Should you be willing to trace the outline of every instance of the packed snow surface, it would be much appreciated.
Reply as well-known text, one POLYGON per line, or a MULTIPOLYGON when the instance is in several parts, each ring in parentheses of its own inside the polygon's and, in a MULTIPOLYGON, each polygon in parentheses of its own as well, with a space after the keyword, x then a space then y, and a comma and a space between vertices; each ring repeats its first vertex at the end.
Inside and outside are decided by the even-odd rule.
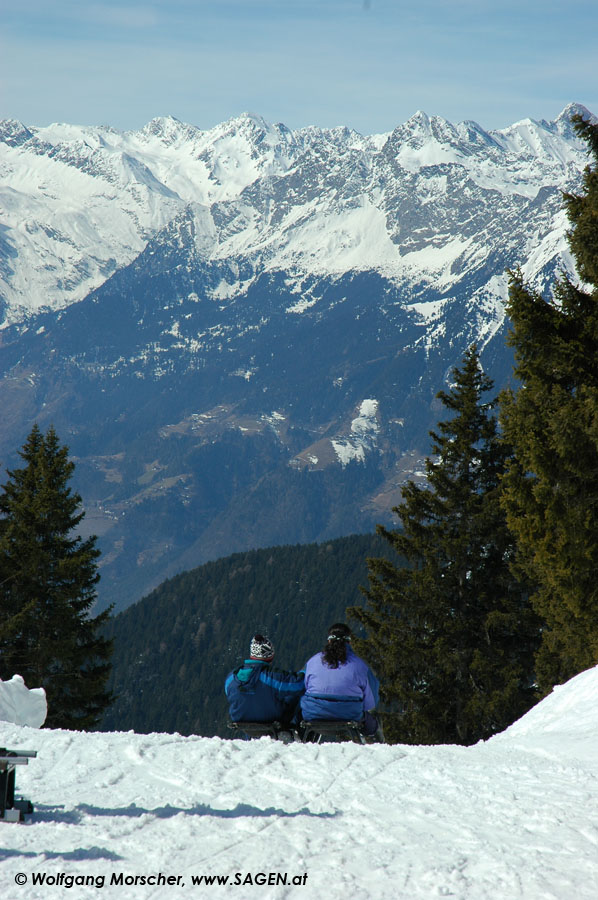
POLYGON ((559 688, 508 731, 474 747, 436 746, 283 745, 266 738, 251 742, 169 734, 84 733, 30 729, 0 722, 0 745, 39 750, 39 756, 18 773, 17 787, 36 804, 34 815, 23 825, 0 824, 0 896, 8 898, 99 897, 131 898, 198 897, 409 900, 451 897, 463 900, 597 900, 598 884, 598 670, 594 667, 559 688))

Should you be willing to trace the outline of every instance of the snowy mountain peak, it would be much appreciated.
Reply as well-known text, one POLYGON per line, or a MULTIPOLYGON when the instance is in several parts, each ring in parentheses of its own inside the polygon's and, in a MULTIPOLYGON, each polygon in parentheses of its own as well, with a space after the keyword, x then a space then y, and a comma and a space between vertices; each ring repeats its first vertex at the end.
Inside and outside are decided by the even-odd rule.
POLYGON ((594 122, 598 122, 598 118, 589 111, 587 107, 579 103, 572 102, 566 106, 556 118, 553 124, 570 123, 571 119, 573 115, 580 115, 585 119, 589 119, 594 122))
POLYGON ((576 134, 571 123, 571 115, 579 111, 590 116, 589 112, 577 104, 571 104, 562 111, 554 122, 538 121, 528 118, 520 121, 506 128, 492 133, 504 150, 511 153, 515 153, 522 158, 545 165, 556 162, 566 165, 572 162, 578 163, 579 151, 583 151, 585 146, 576 134))
POLYGON ((201 131, 194 126, 186 124, 171 115, 163 117, 155 117, 149 122, 137 133, 140 137, 146 138, 157 138, 169 147, 176 143, 192 140, 201 135, 201 131))
POLYGON ((233 118, 212 129, 209 134, 209 141, 213 149, 213 154, 227 154, 231 150, 257 160, 261 157, 269 156, 272 162, 280 162, 286 169, 291 158, 297 155, 299 148, 294 134, 283 124, 271 124, 262 117, 248 111, 233 118))
POLYGON ((234 126, 235 125, 246 124, 251 128, 259 131, 268 132, 273 126, 264 119, 261 115, 248 111, 244 111, 240 115, 229 120, 229 124, 234 126))
POLYGON ((407 121, 405 124, 408 127, 421 127, 419 128, 429 129, 431 124, 431 118, 424 110, 417 110, 407 121))
POLYGON ((407 140, 420 141, 431 136, 432 132, 432 121, 428 115, 422 111, 418 111, 409 118, 406 122, 396 126, 391 135, 395 136, 403 141, 407 140))
POLYGON ((21 145, 33 137, 33 133, 18 120, 10 119, 0 121, 0 141, 12 147, 16 147, 21 145))
POLYGON ((566 106, 553 122, 545 122, 543 119, 540 124, 547 129, 556 133, 568 140, 578 140, 572 121, 573 115, 578 115, 587 120, 597 122, 598 118, 591 113, 586 107, 578 103, 571 103, 566 106))

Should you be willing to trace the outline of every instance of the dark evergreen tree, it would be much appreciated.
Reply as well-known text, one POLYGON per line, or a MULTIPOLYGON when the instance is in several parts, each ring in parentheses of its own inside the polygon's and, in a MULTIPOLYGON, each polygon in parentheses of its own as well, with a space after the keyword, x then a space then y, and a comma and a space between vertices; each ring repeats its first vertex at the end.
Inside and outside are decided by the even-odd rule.
POLYGON ((587 140, 594 164, 585 170, 582 195, 565 194, 565 204, 572 226, 568 238, 581 282, 576 283, 563 273, 555 284, 553 300, 547 300, 526 285, 520 272, 512 274, 508 308, 512 323, 510 342, 515 349, 519 389, 501 394, 501 418, 503 429, 515 451, 505 479, 504 502, 508 523, 519 543, 518 566, 537 585, 530 599, 545 623, 537 663, 538 680, 543 693, 598 661, 598 424, 598 126, 576 116, 573 121, 579 134, 587 140))
POLYGON ((68 447, 60 447, 55 431, 51 427, 44 436, 35 425, 20 453, 25 465, 8 473, 9 478, 0 495, 0 677, 6 679, 17 673, 23 676, 28 687, 44 687, 48 701, 48 726, 86 729, 96 724, 111 698, 105 688, 110 668, 111 642, 98 633, 111 614, 107 611, 94 618, 90 616, 98 577, 96 561, 99 555, 94 537, 83 539, 74 532, 85 514, 80 509, 81 498, 68 487, 75 465, 68 460, 68 447))
POLYGON ((409 565, 401 568, 385 559, 370 559, 366 606, 348 611, 365 627, 367 638, 355 644, 381 678, 381 696, 389 709, 385 729, 392 740, 408 743, 472 743, 501 730, 525 712, 534 703, 533 657, 538 637, 538 623, 528 604, 525 586, 515 580, 509 566, 514 550, 499 502, 499 483, 508 450, 498 437, 492 402, 482 402, 493 383, 482 371, 475 345, 465 354, 461 369, 455 368, 453 389, 437 394, 452 416, 431 433, 434 455, 426 460, 427 486, 409 483, 402 489, 403 503, 395 509, 402 526, 397 530, 377 529, 409 565))

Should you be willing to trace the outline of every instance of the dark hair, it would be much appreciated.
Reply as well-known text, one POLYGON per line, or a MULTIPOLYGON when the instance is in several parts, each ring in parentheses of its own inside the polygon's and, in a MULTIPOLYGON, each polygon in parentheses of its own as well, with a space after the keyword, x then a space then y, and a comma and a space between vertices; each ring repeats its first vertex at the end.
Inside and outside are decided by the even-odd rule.
POLYGON ((343 623, 337 623, 328 628, 328 636, 326 645, 323 651, 323 660, 329 668, 338 668, 339 664, 344 664, 347 660, 347 645, 351 640, 352 634, 350 628, 343 623))

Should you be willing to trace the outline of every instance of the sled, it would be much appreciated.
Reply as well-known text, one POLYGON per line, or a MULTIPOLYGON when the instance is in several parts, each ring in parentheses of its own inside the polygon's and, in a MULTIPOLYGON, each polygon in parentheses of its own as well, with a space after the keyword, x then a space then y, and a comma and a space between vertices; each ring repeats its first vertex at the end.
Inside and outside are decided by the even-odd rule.
POLYGON ((239 736, 245 736, 246 739, 256 739, 264 736, 268 736, 275 740, 280 740, 285 743, 290 743, 294 741, 296 736, 295 730, 290 726, 284 725, 278 721, 269 723, 251 722, 228 722, 228 728, 234 731, 240 732, 239 736))
POLYGON ((354 721, 332 720, 304 720, 301 725, 302 739, 303 743, 320 743, 328 741, 338 742, 343 741, 350 741, 361 744, 369 743, 368 739, 361 731, 361 723, 354 721))

